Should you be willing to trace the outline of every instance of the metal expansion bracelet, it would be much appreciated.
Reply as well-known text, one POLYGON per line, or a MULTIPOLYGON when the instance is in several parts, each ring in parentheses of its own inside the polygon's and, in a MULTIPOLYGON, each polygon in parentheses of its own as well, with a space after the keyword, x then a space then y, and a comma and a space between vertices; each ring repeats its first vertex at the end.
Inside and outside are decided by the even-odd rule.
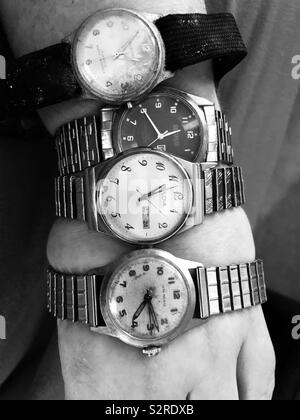
MULTIPOLYGON (((210 215, 216 212, 221 212, 232 208, 239 207, 245 204, 245 190, 242 169, 239 167, 230 167, 228 168, 216 168, 203 171, 204 183, 204 200, 205 204, 204 211, 205 215, 210 215)), ((86 221, 86 213, 87 205, 85 193, 84 178, 78 174, 73 176, 67 176, 56 178, 55 183, 55 192, 56 216, 73 220, 86 221)))
MULTIPOLYGON (((96 165, 114 156, 112 132, 113 128, 113 121, 116 108, 105 108, 100 111, 100 116, 93 116, 75 120, 61 127, 56 134, 56 145, 58 156, 58 160, 59 172, 61 176, 77 173, 96 165)), ((204 107, 205 113, 207 118, 210 141, 208 145, 208 161, 223 163, 227 165, 233 165, 232 132, 225 115, 211 107, 204 107)))
MULTIPOLYGON (((198 319, 206 319, 213 316, 249 308, 266 303, 267 297, 263 261, 259 260, 252 263, 216 268, 200 268, 191 271, 196 288, 197 302, 194 317, 198 319)), ((101 287, 104 276, 92 275, 83 276, 67 275, 55 272, 52 268, 47 271, 47 306, 50 313, 58 319, 80 322, 94 328, 106 326, 101 313, 99 300, 101 287)))

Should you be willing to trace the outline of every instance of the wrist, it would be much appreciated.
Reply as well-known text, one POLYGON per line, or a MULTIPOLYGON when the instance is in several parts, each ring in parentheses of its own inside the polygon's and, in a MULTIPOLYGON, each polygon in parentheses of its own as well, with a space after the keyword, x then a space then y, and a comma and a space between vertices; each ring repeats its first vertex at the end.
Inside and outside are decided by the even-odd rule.
MULTIPOLYGON (((210 60, 196 65, 188 67, 180 71, 178 71, 174 78, 169 80, 165 84, 186 92, 203 97, 218 105, 218 100, 213 77, 212 64, 210 60)), ((100 108, 105 105, 101 101, 80 98, 45 108, 39 111, 42 120, 49 131, 53 136, 59 127, 75 119, 89 115, 98 114, 100 108)))
POLYGON ((16 55, 21 56, 42 49, 60 42, 64 38, 75 30, 88 16, 101 9, 117 7, 139 10, 150 13, 165 15, 179 13, 206 13, 205 0, 186 0, 183 2, 176 0, 143 0, 142 5, 135 0, 89 0, 88 2, 80 0, 54 0, 48 2, 37 0, 2 0, 0 5, 1 17, 7 32, 10 43, 16 55))

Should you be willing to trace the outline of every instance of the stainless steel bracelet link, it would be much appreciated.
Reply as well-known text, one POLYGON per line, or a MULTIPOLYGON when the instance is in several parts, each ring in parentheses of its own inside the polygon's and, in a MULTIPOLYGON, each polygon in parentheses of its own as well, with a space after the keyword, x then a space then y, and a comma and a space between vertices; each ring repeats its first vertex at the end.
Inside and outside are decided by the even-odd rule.
POLYGON ((223 163, 227 165, 232 165, 234 161, 234 155, 232 143, 232 131, 230 126, 225 115, 220 111, 216 110, 214 106, 204 106, 204 111, 207 123, 208 133, 208 139, 207 162, 216 162, 223 163))
POLYGON ((196 285, 199 302, 195 316, 196 318, 205 319, 211 316, 234 311, 250 308, 267 302, 267 295, 263 261, 259 260, 249 264, 233 265, 228 267, 212 268, 200 268, 196 270, 196 285))
POLYGON ((56 145, 58 156, 58 165, 60 175, 65 175, 77 173, 96 165, 114 156, 112 145, 112 128, 115 108, 103 108, 100 113, 100 117, 96 116, 90 116, 75 120, 61 127, 56 134, 56 145))
MULTIPOLYGON (((100 116, 91 116, 75 120, 59 128, 56 134, 56 145, 58 156, 58 160, 59 174, 62 176, 74 174, 96 165, 114 156, 112 133, 114 116, 116 109, 112 108, 103 108, 100 112, 100 116)), ((225 115, 221 111, 216 111, 214 107, 205 107, 205 112, 208 124, 209 136, 211 140, 208 145, 208 154, 207 158, 213 162, 219 162, 229 165, 233 164, 232 132, 225 115)))
MULTIPOLYGON (((192 273, 197 293, 197 301, 194 318, 199 319, 206 319, 213 316, 249 308, 267 303, 267 293, 264 272, 263 261, 258 260, 252 263, 215 268, 199 268, 192 273)), ((99 299, 103 276, 95 275, 78 276, 61 274, 49 269, 47 273, 47 306, 50 313, 58 319, 82 323, 95 328, 105 325, 101 312, 99 299)))
POLYGON ((81 276, 67 275, 57 273, 53 270, 47 270, 47 308, 52 315, 61 320, 68 320, 74 322, 79 322, 88 325, 92 327, 105 326, 101 313, 99 302, 100 289, 103 277, 94 275, 81 276))
MULTIPOLYGON (((241 167, 228 167, 226 168, 214 168, 203 171, 205 191, 204 196, 205 207, 204 210, 205 215, 210 215, 216 212, 221 212, 235 207, 239 207, 245 204, 245 193, 243 176, 241 167)), ((84 188, 84 180, 83 175, 74 175, 70 176, 59 177, 55 179, 55 192, 56 216, 73 220, 86 221, 86 212, 87 206, 84 188)))
POLYGON ((87 219, 86 210, 87 208, 85 199, 86 200, 84 188, 84 178, 79 176, 69 176, 59 177, 55 179, 55 193, 56 215, 55 216, 73 220, 86 221, 87 219))
POLYGON ((224 163, 228 165, 232 165, 234 161, 234 155, 232 143, 232 130, 229 124, 225 115, 221 111, 216 111, 216 120, 218 124, 218 138, 219 144, 218 151, 219 155, 218 157, 218 161, 224 163))
POLYGON ((205 214, 209 215, 215 212, 219 212, 244 205, 246 201, 245 194, 245 189, 242 168, 233 166, 231 167, 210 169, 203 171, 205 187, 205 214))

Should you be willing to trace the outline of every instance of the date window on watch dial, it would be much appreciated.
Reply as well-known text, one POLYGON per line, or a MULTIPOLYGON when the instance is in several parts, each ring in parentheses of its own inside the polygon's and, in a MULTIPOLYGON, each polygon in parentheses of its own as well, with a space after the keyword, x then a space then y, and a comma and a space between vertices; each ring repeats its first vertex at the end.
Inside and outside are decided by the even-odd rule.
POLYGON ((158 145, 155 147, 155 151, 156 150, 163 152, 167 152, 167 146, 165 145, 158 145))

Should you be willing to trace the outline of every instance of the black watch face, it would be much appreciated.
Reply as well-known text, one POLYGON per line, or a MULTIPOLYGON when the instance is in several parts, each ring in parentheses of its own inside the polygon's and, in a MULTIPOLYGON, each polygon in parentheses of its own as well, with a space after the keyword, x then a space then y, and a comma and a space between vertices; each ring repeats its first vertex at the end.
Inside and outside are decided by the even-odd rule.
POLYGON ((204 129, 197 108, 186 100, 169 93, 152 94, 144 101, 138 105, 124 112, 122 116, 119 128, 119 145, 120 151, 124 151, 138 147, 146 147, 169 153, 175 156, 191 162, 196 160, 203 144, 204 129))

